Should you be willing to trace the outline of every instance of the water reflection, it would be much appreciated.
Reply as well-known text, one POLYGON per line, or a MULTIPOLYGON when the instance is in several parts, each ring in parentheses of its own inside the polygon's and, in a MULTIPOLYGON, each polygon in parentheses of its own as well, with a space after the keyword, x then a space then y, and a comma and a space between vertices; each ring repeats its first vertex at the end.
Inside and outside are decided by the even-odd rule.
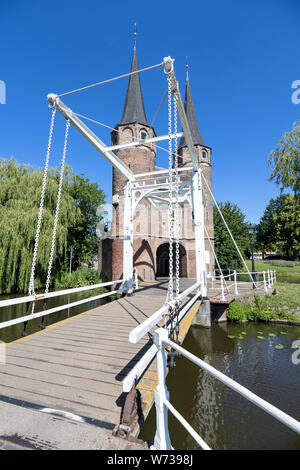
MULTIPOLYGON (((291 345, 294 340, 300 337, 300 327, 269 324, 258 324, 250 323, 242 325, 226 323, 220 325, 216 324, 210 329, 191 327, 183 346, 194 354, 295 418, 300 420, 300 402, 299 397, 300 367, 293 364, 291 359, 292 353, 291 345), (279 350, 274 347, 281 343, 284 348, 279 350), (227 335, 243 337, 230 339, 227 335), (264 339, 256 338, 263 335, 264 339), (269 336, 270 332, 276 336, 269 336)), ((297 435, 249 402, 204 372, 182 356, 177 362, 177 367, 169 372, 167 382, 171 402, 209 445, 214 449, 300 449, 300 439, 297 435)), ((173 416, 169 416, 169 426, 172 444, 175 449, 198 449, 198 446, 173 416)), ((153 439, 155 428, 154 406, 139 437, 146 440, 153 439)))

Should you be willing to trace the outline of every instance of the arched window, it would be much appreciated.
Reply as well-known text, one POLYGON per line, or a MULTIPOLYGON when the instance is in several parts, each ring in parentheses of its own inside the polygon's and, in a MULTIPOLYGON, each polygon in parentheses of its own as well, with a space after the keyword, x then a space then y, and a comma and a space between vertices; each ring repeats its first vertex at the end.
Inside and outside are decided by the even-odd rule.
POLYGON ((117 145, 118 143, 118 137, 117 133, 114 133, 112 139, 113 145, 117 145))
POLYGON ((202 150, 202 158, 207 158, 207 151, 206 150, 202 150))
POLYGON ((142 140, 145 140, 146 139, 148 135, 147 133, 143 128, 140 132, 140 136, 142 140))

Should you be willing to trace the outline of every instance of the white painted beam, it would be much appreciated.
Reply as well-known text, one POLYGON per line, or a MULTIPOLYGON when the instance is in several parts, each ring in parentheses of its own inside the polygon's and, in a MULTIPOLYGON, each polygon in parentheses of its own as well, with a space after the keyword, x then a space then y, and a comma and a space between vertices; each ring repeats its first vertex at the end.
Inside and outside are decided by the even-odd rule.
MULTIPOLYGON (((156 137, 147 139, 143 139, 136 141, 127 142, 125 143, 113 146, 107 147, 107 150, 113 151, 121 149, 134 147, 137 146, 145 145, 161 141, 167 140, 169 139, 169 135, 164 135, 156 137)), ((171 137, 173 139, 177 138, 181 138, 183 135, 183 133, 179 133, 175 134, 172 134, 171 137)))
POLYGON ((92 144, 97 151, 103 155, 106 160, 110 163, 123 174, 126 179, 130 180, 134 179, 134 175, 127 165, 126 165, 110 150, 108 148, 90 129, 73 113, 71 109, 66 106, 56 95, 50 94, 48 96, 48 100, 51 106, 53 106, 67 119, 69 119, 70 123, 79 131, 86 140, 92 144))

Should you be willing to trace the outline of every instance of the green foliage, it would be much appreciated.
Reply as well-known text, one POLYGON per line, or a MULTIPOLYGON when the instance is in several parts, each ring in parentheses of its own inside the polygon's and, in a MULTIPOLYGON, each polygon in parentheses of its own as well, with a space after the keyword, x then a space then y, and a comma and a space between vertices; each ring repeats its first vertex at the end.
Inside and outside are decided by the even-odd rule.
POLYGON ((273 311, 269 309, 267 303, 257 296, 254 301, 245 304, 238 300, 236 300, 230 305, 228 309, 227 318, 232 321, 238 322, 253 321, 270 321, 271 319, 275 319, 276 316, 273 311))
MULTIPOLYGON (((28 165, 18 164, 14 159, 0 161, 0 293, 21 292, 25 293, 28 289, 32 260, 42 185, 43 172, 28 165)), ((99 204, 104 203, 104 195, 95 183, 90 183, 87 178, 72 174, 70 167, 67 167, 65 180, 63 184, 54 255, 52 286, 55 277, 61 278, 63 272, 67 272, 69 257, 69 246, 74 245, 73 260, 73 267, 79 266, 83 259, 92 259, 97 252, 96 225, 98 219, 96 212, 99 204)), ((48 175, 37 259, 35 288, 45 286, 52 236, 52 232, 56 207, 59 178, 59 171, 50 168, 48 175)))
POLYGON ((236 300, 235 301, 231 303, 228 309, 227 314, 227 318, 232 321, 237 322, 243 322, 248 321, 250 314, 251 316, 252 307, 250 303, 246 304, 242 304, 242 303, 236 300))
MULTIPOLYGON (((13 159, 6 161, 2 160, 0 166, 0 293, 16 291, 26 292, 28 288, 39 208, 43 173, 27 165, 20 165, 13 159)), ((52 169, 49 173, 49 178, 46 190, 36 269, 36 273, 38 280, 37 287, 45 282, 49 258, 56 203, 59 176, 57 171, 52 169)), ((55 252, 55 257, 64 257, 66 253, 68 225, 75 224, 79 214, 78 208, 64 186, 62 190, 60 212, 57 229, 55 252)))
POLYGON ((105 196, 103 192, 96 183, 91 183, 89 179, 85 178, 83 174, 77 175, 72 174, 69 178, 69 194, 75 199, 77 207, 80 209, 80 214, 75 223, 70 226, 68 232, 68 245, 73 247, 73 265, 76 269, 83 261, 88 262, 94 258, 98 250, 98 240, 96 234, 96 227, 101 218, 97 213, 97 208, 105 203, 105 196))
POLYGON ((241 300, 237 299, 231 303, 226 314, 228 319, 235 322, 256 321, 262 321, 266 322, 277 319, 299 321, 299 318, 294 314, 289 312, 293 309, 285 304, 284 307, 288 308, 284 311, 282 308, 286 302, 286 297, 282 296, 276 297, 268 294, 262 297, 256 296, 251 300, 245 303, 245 299, 241 300))
POLYGON ((283 134, 282 138, 280 139, 278 147, 272 151, 268 159, 268 162, 272 169, 270 180, 274 180, 276 184, 280 186, 281 190, 286 189, 292 189, 296 198, 299 196, 300 186, 300 120, 295 123, 292 130, 283 134))
POLYGON ((256 240, 257 244, 261 249, 268 250, 279 250, 289 259, 299 259, 300 243, 300 206, 295 197, 289 194, 282 194, 282 195, 270 201, 257 228, 256 240))
MULTIPOLYGON (((238 270, 242 268, 242 263, 231 239, 218 211, 216 206, 214 206, 214 222, 215 244, 215 251, 222 269, 234 269, 238 270)), ((245 216, 235 203, 228 202, 223 203, 218 203, 219 207, 243 256, 245 256, 247 251, 249 250, 249 242, 248 227, 245 221, 245 216)))
POLYGON ((64 273, 62 274, 61 278, 55 281, 55 288, 68 288, 79 287, 89 285, 97 284, 101 283, 101 280, 97 270, 88 268, 81 266, 71 273, 72 274, 64 273))

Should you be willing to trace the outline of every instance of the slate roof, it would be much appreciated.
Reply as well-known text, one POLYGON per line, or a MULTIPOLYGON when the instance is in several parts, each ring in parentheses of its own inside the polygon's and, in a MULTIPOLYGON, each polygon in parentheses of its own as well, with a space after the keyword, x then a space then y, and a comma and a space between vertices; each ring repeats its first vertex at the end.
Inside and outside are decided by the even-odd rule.
MULTIPOLYGON (((195 145, 201 145, 205 146, 204 142, 200 133, 199 127, 195 111, 191 90, 188 73, 187 74, 186 78, 185 101, 185 110, 186 114, 189 124, 191 132, 193 143, 195 145)), ((180 139, 179 148, 187 146, 184 136, 180 139)))
MULTIPOLYGON (((136 74, 130 75, 128 85, 125 103, 121 120, 120 124, 128 124, 136 122, 143 125, 149 126, 146 116, 143 99, 141 88, 139 73, 134 73, 136 74)), ((133 56, 131 66, 131 72, 138 71, 138 65, 136 49, 136 42, 134 46, 133 56)))

